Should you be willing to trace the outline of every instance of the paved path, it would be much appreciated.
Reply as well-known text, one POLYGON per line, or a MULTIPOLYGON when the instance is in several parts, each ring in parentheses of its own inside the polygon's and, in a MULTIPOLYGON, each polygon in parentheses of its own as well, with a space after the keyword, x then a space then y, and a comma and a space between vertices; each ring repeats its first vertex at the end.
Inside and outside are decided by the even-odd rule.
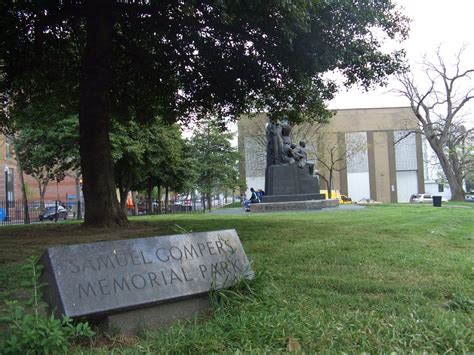
MULTIPOLYGON (((345 204, 335 208, 327 208, 316 210, 306 210, 302 212, 333 212, 343 210, 354 210, 366 208, 363 206, 352 204, 345 204)), ((245 212, 244 208, 221 208, 210 211, 211 214, 222 215, 233 215, 250 213, 252 212, 245 212)), ((303 211, 279 211, 277 212, 265 212, 265 214, 272 213, 299 213, 303 211)), ((260 213, 253 213, 256 214, 262 214, 260 213)))

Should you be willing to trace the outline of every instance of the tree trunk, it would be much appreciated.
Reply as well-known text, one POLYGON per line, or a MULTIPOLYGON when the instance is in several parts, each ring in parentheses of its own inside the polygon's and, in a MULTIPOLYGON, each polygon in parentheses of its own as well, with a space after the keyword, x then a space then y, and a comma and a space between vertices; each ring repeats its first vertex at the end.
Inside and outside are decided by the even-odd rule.
POLYGON ((428 141, 438 158, 451 190, 451 201, 464 201, 465 196, 462 184, 462 180, 457 177, 462 176, 461 172, 457 172, 453 171, 452 166, 449 161, 439 142, 432 138, 426 136, 428 141))
POLYGON ((82 215, 81 196, 80 175, 78 173, 75 178, 76 198, 76 217, 79 221, 80 220, 82 219, 82 215))
POLYGON ((328 191, 328 199, 331 199, 332 197, 332 186, 333 176, 332 171, 330 171, 329 176, 327 183, 328 191))
POLYGON ((161 191, 161 186, 159 183, 157 186, 157 191, 158 207, 158 213, 161 214, 162 212, 162 208, 161 191))
POLYGON ((463 176, 465 176, 462 170, 462 166, 459 160, 459 158, 456 152, 456 147, 450 147, 449 151, 448 158, 451 162, 452 171, 453 171, 455 180, 452 184, 452 186, 449 182, 452 195, 451 200, 456 201, 465 201, 465 191, 463 187, 463 176), (455 189, 453 190, 451 186, 455 189))
POLYGON ((210 212, 212 208, 211 193, 207 193, 206 195, 207 199, 208 209, 210 212))
POLYGON ((448 181, 450 187, 451 193, 451 201, 464 201, 465 194, 463 190, 462 183, 457 175, 461 175, 461 173, 456 174, 451 167, 446 156, 445 157, 444 153, 440 155, 437 154, 441 165, 444 173, 448 181))
POLYGON ((127 200, 128 190, 127 183, 122 175, 121 174, 117 177, 116 175, 116 184, 118 188, 119 194, 119 204, 124 213, 127 214, 127 200))
MULTIPOLYGON (((17 165, 20 181, 22 192, 22 199, 24 215, 24 224, 30 224, 30 220, 28 204, 28 200, 26 188, 23 171, 22 164, 20 160, 19 156, 17 156, 17 165)), ((17 142, 15 138, 15 135, 13 135, 10 137, 12 141, 14 146, 15 152, 18 151, 17 148, 17 142)), ((8 196, 6 196, 6 199, 8 199, 8 196)))
MULTIPOLYGON (((23 172, 22 166, 19 158, 17 158, 17 165, 20 181, 22 192, 22 198, 24 214, 24 224, 30 224, 30 219, 29 215, 28 202, 26 187, 23 172)), ((15 149, 16 147, 16 143, 14 143, 15 145, 15 149)))
POLYGON ((137 203, 138 199, 137 196, 138 198, 138 192, 133 192, 131 193, 132 197, 133 208, 134 210, 134 215, 138 215, 138 207, 137 203))
POLYGON ((42 180, 37 180, 39 189, 40 199, 40 210, 43 210, 45 207, 45 196, 46 188, 47 190, 48 181, 43 182, 42 180))
POLYGON ((165 188, 165 211, 166 215, 168 213, 169 203, 169 188, 167 185, 165 188))
POLYGON ((129 189, 128 186, 124 186, 120 188, 120 206, 122 210, 126 215, 127 213, 128 205, 127 205, 129 189))
POLYGON ((112 41, 113 23, 109 0, 97 0, 94 5, 88 6, 86 17, 87 38, 82 65, 80 89, 80 109, 79 113, 81 169, 83 177, 83 189, 85 205, 85 216, 84 225, 91 227, 113 227, 124 226, 128 224, 126 215, 120 207, 116 195, 113 166, 109 137, 109 123, 112 51, 112 41))
POLYGON ((153 214, 152 192, 153 188, 153 182, 151 177, 150 176, 147 180, 147 185, 146 200, 146 204, 147 214, 153 214))

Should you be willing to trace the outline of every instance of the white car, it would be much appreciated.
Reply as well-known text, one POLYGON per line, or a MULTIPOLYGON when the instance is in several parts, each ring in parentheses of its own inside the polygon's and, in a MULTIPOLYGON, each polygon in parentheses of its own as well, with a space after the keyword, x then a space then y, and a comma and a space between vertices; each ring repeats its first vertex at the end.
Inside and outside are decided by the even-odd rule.
MULTIPOLYGON (((433 195, 429 194, 414 194, 410 196, 410 202, 413 203, 432 203, 433 201, 433 195)), ((442 201, 444 202, 448 201, 443 197, 442 196, 442 201)))

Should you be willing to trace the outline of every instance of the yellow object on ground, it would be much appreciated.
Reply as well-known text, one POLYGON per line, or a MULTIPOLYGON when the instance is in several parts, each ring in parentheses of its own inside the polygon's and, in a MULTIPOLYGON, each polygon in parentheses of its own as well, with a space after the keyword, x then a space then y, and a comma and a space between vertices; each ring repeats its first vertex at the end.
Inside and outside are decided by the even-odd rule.
MULTIPOLYGON (((340 194, 339 190, 331 190, 331 199, 338 199, 340 204, 351 204, 352 202, 352 201, 348 196, 340 194)), ((328 190, 320 190, 320 193, 325 195, 325 198, 328 199, 328 190)))

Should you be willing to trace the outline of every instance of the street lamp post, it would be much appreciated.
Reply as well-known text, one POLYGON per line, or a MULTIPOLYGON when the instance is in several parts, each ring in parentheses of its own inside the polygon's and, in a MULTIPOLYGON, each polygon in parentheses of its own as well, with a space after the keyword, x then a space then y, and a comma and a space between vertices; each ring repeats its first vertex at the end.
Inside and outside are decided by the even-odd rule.
POLYGON ((4 169, 5 177, 5 204, 6 210, 4 218, 4 221, 8 221, 9 219, 9 208, 8 189, 8 177, 9 169, 7 165, 6 164, 4 169))

